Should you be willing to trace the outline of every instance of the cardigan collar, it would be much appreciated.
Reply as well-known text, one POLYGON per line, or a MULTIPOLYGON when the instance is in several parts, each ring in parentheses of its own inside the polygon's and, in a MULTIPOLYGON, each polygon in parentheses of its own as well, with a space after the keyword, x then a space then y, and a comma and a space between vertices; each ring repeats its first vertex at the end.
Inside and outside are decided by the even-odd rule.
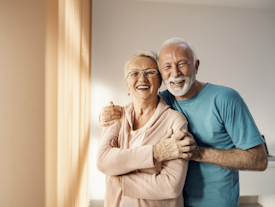
MULTIPOLYGON (((163 113, 164 112, 170 108, 170 106, 166 104, 164 100, 159 96, 159 102, 155 111, 151 118, 149 120, 147 124, 147 128, 153 127, 152 126, 159 118, 163 113)), ((134 109, 133 102, 131 102, 124 107, 125 111, 125 115, 127 120, 131 130, 132 128, 133 130, 132 122, 133 124, 133 118, 132 113, 134 109)))

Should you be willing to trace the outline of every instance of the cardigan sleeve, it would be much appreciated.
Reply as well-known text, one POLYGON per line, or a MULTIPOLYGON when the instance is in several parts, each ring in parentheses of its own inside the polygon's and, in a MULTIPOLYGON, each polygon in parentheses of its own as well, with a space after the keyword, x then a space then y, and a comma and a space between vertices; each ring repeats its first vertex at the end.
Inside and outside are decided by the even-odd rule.
POLYGON ((122 181, 123 195, 125 196, 142 199, 148 199, 159 200, 177 198, 181 193, 184 185, 188 167, 188 161, 181 159, 177 159, 173 160, 162 162, 162 169, 160 174, 151 174, 140 172, 135 172, 128 174, 122 176, 122 181))
POLYGON ((131 149, 115 148, 111 146, 111 141, 114 137, 116 139, 118 138, 121 125, 121 119, 114 124, 105 128, 104 126, 101 136, 98 147, 97 156, 97 169, 106 175, 120 175, 128 173, 138 169, 150 168, 154 167, 153 154, 153 145, 149 145, 143 146, 136 148, 131 149))

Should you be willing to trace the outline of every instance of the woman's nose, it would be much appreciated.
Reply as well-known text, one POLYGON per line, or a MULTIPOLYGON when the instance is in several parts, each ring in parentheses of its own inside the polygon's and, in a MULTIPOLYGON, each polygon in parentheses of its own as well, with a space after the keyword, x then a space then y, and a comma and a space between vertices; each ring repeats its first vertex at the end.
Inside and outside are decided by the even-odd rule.
POLYGON ((142 71, 139 77, 139 80, 146 80, 144 79, 148 80, 147 79, 144 73, 142 71))

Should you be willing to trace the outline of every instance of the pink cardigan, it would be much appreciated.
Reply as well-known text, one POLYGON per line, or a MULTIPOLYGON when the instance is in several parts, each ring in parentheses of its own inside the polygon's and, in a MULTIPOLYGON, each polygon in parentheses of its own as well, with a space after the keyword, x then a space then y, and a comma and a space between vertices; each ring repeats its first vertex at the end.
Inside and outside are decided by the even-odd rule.
POLYGON ((165 135, 169 129, 173 129, 173 132, 177 132, 180 129, 187 129, 187 121, 184 115, 177 111, 173 110, 160 98, 156 111, 150 119, 145 132, 145 137, 140 147, 129 149, 128 144, 128 135, 132 129, 131 111, 133 110, 133 104, 131 103, 125 106, 121 119, 114 124, 103 129, 99 143, 97 157, 97 167, 102 173, 106 174, 106 182, 105 207, 119 207, 120 201, 122 195, 134 198, 136 199, 136 205, 140 207, 174 207, 183 206, 183 198, 182 191, 186 176, 188 165, 188 161, 181 159, 177 159, 154 164, 153 159, 153 145, 156 145, 165 135), (122 175, 122 188, 119 187, 112 183, 109 175, 122 175), (112 138, 118 138, 120 148, 114 148, 110 145, 112 138))

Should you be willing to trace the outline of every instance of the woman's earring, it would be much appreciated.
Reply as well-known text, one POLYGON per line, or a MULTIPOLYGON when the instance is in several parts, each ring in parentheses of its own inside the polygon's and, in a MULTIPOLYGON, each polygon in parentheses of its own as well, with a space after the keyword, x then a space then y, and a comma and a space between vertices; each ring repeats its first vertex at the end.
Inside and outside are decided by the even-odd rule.
POLYGON ((130 96, 130 91, 128 91, 128 96, 130 96))

